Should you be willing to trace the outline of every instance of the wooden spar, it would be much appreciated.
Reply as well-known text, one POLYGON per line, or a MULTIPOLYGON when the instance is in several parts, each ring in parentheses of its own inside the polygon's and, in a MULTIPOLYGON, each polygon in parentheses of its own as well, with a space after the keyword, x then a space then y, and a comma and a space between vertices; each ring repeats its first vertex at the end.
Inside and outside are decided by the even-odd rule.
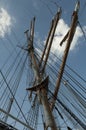
POLYGON ((60 67, 60 69, 58 74, 58 78, 56 84, 55 91, 54 92, 54 96, 51 103, 51 109, 53 110, 55 103, 59 88, 60 88, 60 85, 64 70, 67 58, 70 46, 74 36, 77 24, 78 20, 78 16, 79 4, 80 6, 79 0, 76 5, 75 9, 72 16, 72 21, 70 31, 67 33, 68 37, 68 38, 66 46, 64 53, 63 60, 62 58, 62 63, 60 67))
POLYGON ((25 90, 36 91, 40 89, 45 88, 47 89, 48 87, 49 78, 48 75, 46 78, 37 85, 34 86, 30 88, 28 88, 25 90))
POLYGON ((44 63, 42 69, 42 74, 44 72, 47 62, 49 55, 52 44, 55 32, 57 25, 61 15, 61 9, 60 7, 57 13, 52 21, 51 27, 47 38, 45 46, 44 51, 42 55, 41 62, 42 63, 45 53, 46 51, 46 57, 45 55, 44 63))
POLYGON ((33 39, 34 35, 34 28, 35 22, 35 18, 34 16, 33 21, 31 21, 30 30, 30 39, 31 37, 30 41, 31 39, 31 43, 33 46, 33 41, 34 37, 33 39))
POLYGON ((28 34, 27 30, 26 33, 28 44, 28 52, 31 58, 33 71, 34 71, 36 82, 35 82, 37 86, 33 86, 31 90, 32 91, 36 90, 36 93, 39 100, 39 103, 41 103, 43 107, 44 112, 45 122, 46 130, 48 130, 49 127, 51 130, 57 130, 56 124, 50 108, 47 97, 47 91, 46 86, 42 86, 42 85, 47 84, 48 86, 47 80, 46 78, 45 82, 46 83, 42 82, 44 78, 40 75, 39 68, 39 67, 35 58, 33 44, 34 29, 34 22, 32 22, 31 25, 30 33, 30 37, 29 38, 27 32, 28 34), (37 87, 37 91, 36 89, 37 87), (41 85, 41 88, 40 86, 41 85))
POLYGON ((32 67, 37 81, 38 79, 39 81, 39 76, 40 78, 39 73, 39 68, 37 63, 36 62, 35 56, 34 53, 33 43, 34 29, 35 23, 35 19, 34 17, 32 22, 31 20, 30 32, 30 36, 28 36, 28 31, 25 32, 27 38, 28 46, 28 52, 31 58, 32 63, 32 67))
POLYGON ((49 32, 48 35, 45 46, 44 51, 43 51, 41 59, 39 63, 39 66, 41 66, 45 53, 46 49, 48 45, 48 43, 50 36, 53 26, 53 21, 52 19, 51 27, 49 32))

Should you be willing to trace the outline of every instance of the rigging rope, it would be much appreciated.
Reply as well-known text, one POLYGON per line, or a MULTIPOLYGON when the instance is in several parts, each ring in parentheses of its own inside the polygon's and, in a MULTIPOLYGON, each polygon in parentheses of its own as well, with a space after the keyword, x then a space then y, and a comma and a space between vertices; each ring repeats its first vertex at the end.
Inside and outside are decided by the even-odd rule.
MULTIPOLYGON (((21 112, 21 113, 23 116, 27 124, 28 124, 27 119, 26 118, 19 105, 13 94, 13 93, 10 88, 3 74, 1 70, 0 71, 0 72, 8 88, 10 92, 16 103, 18 107, 21 112)), ((32 128, 31 127, 31 129, 32 129, 32 128)))
MULTIPOLYGON (((86 129, 86 125, 73 113, 72 112, 72 111, 65 106, 64 103, 63 104, 59 98, 58 97, 58 100, 56 96, 57 101, 61 104, 68 113, 70 113, 71 116, 80 124, 82 128, 86 129)), ((50 93, 54 96, 52 92, 49 90, 50 93)))

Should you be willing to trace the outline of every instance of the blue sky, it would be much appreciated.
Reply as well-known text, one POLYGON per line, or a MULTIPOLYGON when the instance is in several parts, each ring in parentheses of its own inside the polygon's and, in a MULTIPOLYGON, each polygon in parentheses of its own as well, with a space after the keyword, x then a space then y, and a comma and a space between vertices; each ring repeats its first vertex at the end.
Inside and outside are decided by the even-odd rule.
MULTIPOLYGON (((57 9, 57 5, 53 2, 49 0, 45 1, 41 0, 26 0, 21 2, 21 0, 16 1, 8 0, 1 0, 0 3, 0 13, 2 16, 2 20, 0 23, 3 27, 3 30, 1 27, 2 33, 1 31, 1 36, 4 41, 6 45, 7 46, 11 46, 6 44, 10 44, 9 42, 4 40, 6 35, 10 35, 9 36, 14 45, 18 44, 18 40, 19 42, 23 42, 20 40, 23 39, 25 40, 24 34, 23 32, 29 27, 30 21, 34 15, 35 17, 36 15, 36 21, 35 32, 38 38, 44 41, 46 37, 50 27, 50 23, 53 16, 56 13, 57 9), (6 17, 6 15, 8 15, 7 17, 8 21, 4 22, 3 21, 6 17), (16 36, 16 39, 14 38, 13 33, 14 32, 16 36), (5 14, 6 13, 8 14, 5 14), (6 43, 7 42, 9 43, 6 43)), ((85 57, 86 53, 85 51, 86 45, 85 41, 86 42, 80 29, 79 27, 79 29, 78 36, 76 36, 77 40, 74 42, 79 44, 75 46, 77 47, 76 48, 74 47, 69 56, 70 56, 68 61, 70 65, 72 65, 86 80, 85 62, 86 64, 85 57), (78 43, 77 41, 78 39, 78 43)), ((73 10, 75 6, 76 1, 74 0, 68 1, 70 0, 65 0, 65 3, 63 0, 59 1, 60 0, 56 1, 55 2, 62 7, 62 14, 61 19, 63 23, 63 27, 67 26, 68 27, 64 28, 65 30, 61 29, 57 29, 57 33, 61 33, 60 31, 62 30, 62 34, 64 37, 64 34, 69 27, 70 26, 71 16, 73 10)), ((85 18, 86 4, 85 0, 82 0, 80 3, 79 17, 79 21, 82 26, 83 29, 84 27, 86 32, 86 20, 85 18)), ((5 50, 5 53, 9 53, 4 49, 3 51, 5 50)), ((60 26, 62 26, 61 23, 60 26)), ((3 48, 5 47, 1 47, 3 48)), ((7 57, 7 54, 6 55, 7 57)))
MULTIPOLYGON (((24 36, 24 31, 28 29, 30 24, 30 20, 35 16, 36 17, 35 30, 35 36, 39 41, 44 42, 46 38, 49 31, 51 21, 53 17, 57 11, 58 7, 58 4, 62 9, 62 11, 61 20, 60 20, 56 30, 55 36, 52 47, 52 50, 57 56, 62 57, 62 56, 64 49, 64 44, 62 48, 59 47, 59 44, 64 35, 66 34, 70 26, 72 13, 75 7, 76 0, 21 0, 0 0, 0 68, 2 68, 2 67, 5 62, 9 57, 12 52, 17 45, 22 45, 25 43, 26 39, 25 34, 24 36), (60 37, 59 35, 60 33, 60 37)), ((79 26, 78 25, 74 39, 72 43, 69 55, 67 60, 67 64, 71 67, 77 72, 86 80, 86 39, 85 39, 81 30, 79 26)), ((86 35, 86 0, 81 0, 80 3, 79 17, 79 21, 86 35)))

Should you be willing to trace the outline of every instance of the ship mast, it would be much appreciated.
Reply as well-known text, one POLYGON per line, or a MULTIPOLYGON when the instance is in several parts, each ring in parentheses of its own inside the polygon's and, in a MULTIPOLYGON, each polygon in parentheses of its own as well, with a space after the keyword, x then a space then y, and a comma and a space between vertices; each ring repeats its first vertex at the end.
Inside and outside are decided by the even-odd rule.
POLYGON ((65 66, 69 50, 71 43, 73 39, 75 33, 78 20, 78 12, 80 3, 78 1, 75 8, 75 9, 72 16, 72 21, 70 29, 60 44, 61 46, 66 39, 67 39, 67 42, 61 66, 60 67, 58 79, 57 79, 55 91, 53 95, 54 95, 52 100, 51 105, 49 105, 47 95, 48 82, 48 78, 47 76, 44 80, 44 75, 45 69, 48 59, 51 47, 55 32, 58 21, 60 17, 61 11, 61 10, 58 11, 56 15, 52 21, 51 27, 47 38, 45 46, 40 62, 38 64, 35 55, 33 43, 34 33, 35 17, 31 22, 30 31, 30 35, 28 35, 28 29, 25 33, 27 38, 28 46, 28 53, 30 56, 35 77, 35 83, 31 88, 27 88, 27 90, 31 91, 31 94, 34 90, 35 91, 38 98, 40 104, 42 104, 44 112, 45 122, 45 126, 44 130, 48 130, 50 128, 52 130, 58 130, 56 125, 55 120, 52 114, 53 109, 55 104, 56 99, 60 85, 61 81, 65 66))
POLYGON ((56 98, 57 97, 61 82, 61 81, 63 74, 66 62, 68 55, 68 54, 70 47, 72 41, 75 33, 78 21, 78 13, 80 5, 80 4, 79 0, 76 4, 75 9, 73 12, 72 16, 72 20, 70 29, 63 39, 60 44, 61 47, 63 43, 67 38, 67 42, 63 57, 61 66, 60 67, 58 74, 58 78, 56 84, 55 90, 53 96, 54 94, 51 104, 52 111, 53 109, 55 104, 56 98))
MULTIPOLYGON (((54 93, 53 93, 50 91, 52 95, 52 98, 50 103, 49 105, 48 96, 48 90, 49 92, 48 86, 49 80, 49 76, 45 76, 45 71, 49 56, 55 32, 58 22, 60 18, 61 13, 61 9, 59 9, 57 13, 53 19, 51 25, 50 31, 49 31, 45 46, 45 47, 42 54, 40 61, 38 59, 35 55, 34 46, 34 34, 35 20, 35 16, 32 20, 30 26, 30 30, 25 31, 26 36, 28 45, 28 48, 24 50, 28 51, 28 55, 30 56, 32 68, 34 73, 35 80, 32 87, 27 88, 27 90, 31 92, 31 95, 34 91, 35 95, 33 103, 33 107, 35 105, 36 101, 37 98, 42 107, 44 115, 43 116, 44 130, 60 130, 58 129, 56 124, 55 119, 52 113, 53 113, 54 105, 55 107, 56 99, 61 105, 74 119, 85 129, 86 127, 77 117, 76 115, 72 113, 70 109, 68 109, 64 103, 63 103, 57 98, 59 89, 60 87, 61 81, 64 71, 64 70, 68 55, 71 44, 72 41, 75 33, 78 21, 78 13, 80 4, 79 1, 78 1, 72 15, 72 20, 71 24, 70 29, 67 33, 63 39, 60 44, 61 47, 63 43, 66 39, 67 41, 66 46, 62 60, 62 65, 61 63, 60 69, 58 75, 58 79, 57 79, 54 93)), ((7 122, 8 118, 9 117, 13 119, 20 123, 29 129, 33 130, 34 129, 30 127, 27 120, 28 120, 28 118, 26 119, 17 102, 14 96, 15 96, 11 90, 2 72, 0 71, 1 74, 11 94, 11 95, 7 109, 7 111, 4 110, 0 108, 0 111, 4 113, 5 115, 4 122, 7 122), (10 114, 11 109, 14 99, 19 108, 22 115, 23 115, 26 122, 27 123, 22 122, 22 121, 15 117, 10 114)), ((67 129, 69 130, 73 130, 68 126, 67 129)), ((1 129, 4 129, 6 125, 3 125, 4 127, 1 129)), ((36 115, 37 117, 37 114, 35 114, 32 116, 36 115)), ((1 122, 1 125, 2 127, 2 123, 1 122)), ((32 117, 31 117, 32 119, 34 118, 32 117)), ((32 106, 31 109, 32 111, 32 106)), ((58 114, 60 115, 59 112, 58 114)), ((32 114, 31 112, 30 114, 32 114)), ((37 111, 37 108, 36 109, 37 111)), ((33 110, 34 112, 34 109, 33 110)))
POLYGON ((53 20, 52 21, 52 22, 49 34, 47 39, 46 43, 45 47, 46 46, 43 52, 43 53, 40 63, 37 63, 34 52, 33 41, 34 35, 34 31, 35 17, 31 22, 30 30, 30 34, 28 37, 28 29, 25 33, 27 38, 28 46, 28 52, 30 56, 32 64, 33 72, 34 70, 35 80, 35 85, 33 87, 26 89, 32 92, 35 91, 38 98, 40 104, 42 104, 44 113, 45 121, 44 130, 48 130, 50 128, 52 130, 58 130, 56 125, 55 120, 52 114, 52 112, 50 106, 48 102, 47 92, 48 88, 47 90, 48 86, 48 76, 45 78, 43 75, 45 70, 46 64, 49 56, 50 48, 51 50, 52 41, 54 37, 54 35, 56 28, 58 22, 60 17, 61 12, 61 8, 57 13, 53 20), (44 54, 45 56, 45 61, 44 62, 44 63, 42 67, 42 61, 43 63, 44 54), (45 53, 45 52, 46 50, 46 56, 45 53), (41 70, 39 69, 42 68, 41 70))

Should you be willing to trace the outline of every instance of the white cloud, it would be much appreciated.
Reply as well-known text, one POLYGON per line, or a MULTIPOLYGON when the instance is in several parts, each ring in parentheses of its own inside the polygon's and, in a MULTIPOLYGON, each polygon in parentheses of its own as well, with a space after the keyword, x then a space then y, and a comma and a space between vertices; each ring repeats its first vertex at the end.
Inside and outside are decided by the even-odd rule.
MULTIPOLYGON (((69 26, 65 23, 63 19, 61 19, 58 24, 57 29, 56 27, 55 37, 53 41, 52 48, 51 50, 59 56, 62 56, 63 53, 65 48, 66 42, 64 42, 62 46, 59 45, 64 36, 66 35, 69 29, 69 26)), ((76 30, 73 40, 71 44, 70 50, 73 51, 79 43, 78 39, 81 37, 83 36, 81 35, 83 35, 81 30, 80 27, 77 27, 76 30)))
POLYGON ((6 33, 9 33, 11 29, 12 23, 12 21, 11 17, 8 13, 4 8, 1 8, 0 11, 0 37, 4 37, 6 33))

